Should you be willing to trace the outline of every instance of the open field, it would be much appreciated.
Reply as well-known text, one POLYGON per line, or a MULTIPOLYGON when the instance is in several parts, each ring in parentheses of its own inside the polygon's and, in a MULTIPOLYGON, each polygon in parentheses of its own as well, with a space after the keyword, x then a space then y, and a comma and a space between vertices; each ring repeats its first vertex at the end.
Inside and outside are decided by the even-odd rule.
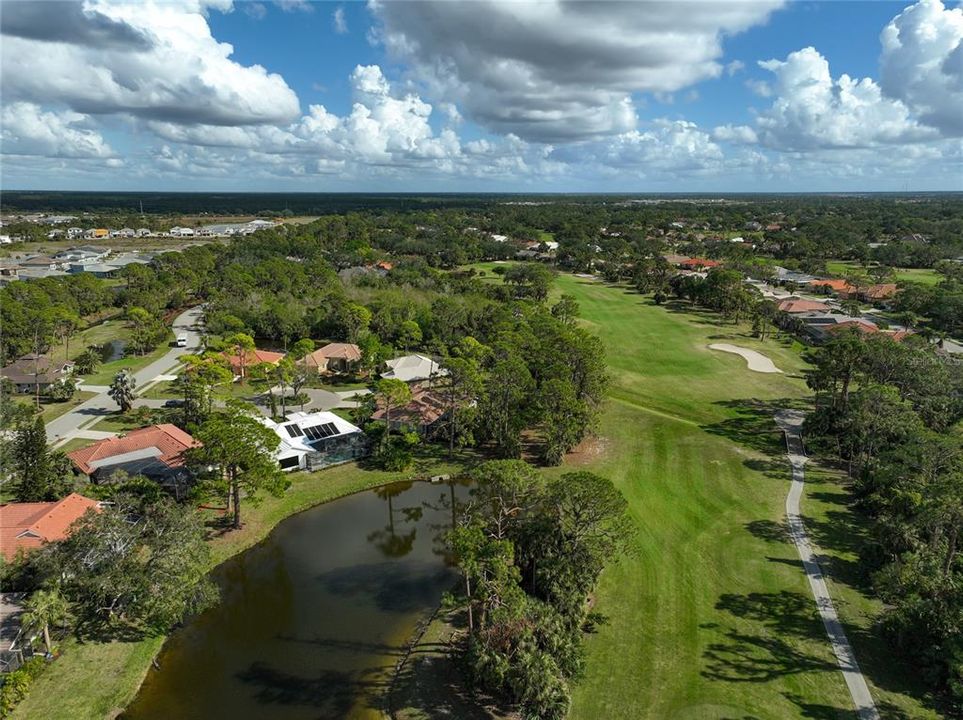
MULTIPOLYGON (((87 643, 68 642, 61 658, 51 665, 32 687, 28 696, 10 717, 22 720, 99 720, 116 715, 134 696, 150 666, 151 661, 163 644, 164 637, 154 637, 135 642, 87 643)), ((282 498, 268 497, 256 508, 249 504, 243 508, 244 528, 217 536, 211 540, 212 556, 211 567, 262 540, 278 522, 291 515, 320 503, 352 493, 402 479, 451 472, 457 469, 455 465, 428 455, 419 460, 413 473, 392 473, 363 469, 356 464, 347 464, 316 473, 299 473, 292 476, 293 484, 282 498)), ((461 461, 472 462, 471 455, 461 461)))
MULTIPOLYGON (((933 269, 925 268, 895 268, 895 281, 900 282, 912 282, 927 285, 936 285, 943 277, 933 269)), ((835 261, 831 260, 826 263, 828 272, 834 275, 843 276, 854 271, 861 271, 866 268, 856 261, 835 261)))
MULTIPOLYGON (((755 340, 744 327, 721 323, 717 317, 679 306, 657 307, 634 293, 566 275, 558 278, 558 290, 577 297, 585 324, 602 339, 612 376, 611 399, 602 420, 599 439, 568 461, 609 476, 623 491, 641 527, 634 553, 603 573, 596 606, 610 618, 588 642, 587 674, 574 690, 573 718, 852 718, 851 705, 794 550, 782 529, 783 506, 790 479, 782 442, 771 420, 772 409, 789 403, 804 404, 807 393, 801 374, 804 366, 797 343, 755 340), (708 351, 707 344, 720 340, 758 350, 772 359, 785 375, 752 373, 740 357, 708 351)), ((870 627, 879 605, 862 595, 853 575, 854 532, 843 492, 832 476, 817 474, 823 481, 811 491, 802 509, 813 514, 811 533, 831 560, 840 612, 878 702, 891 711, 887 717, 937 718, 910 694, 912 671, 896 665, 870 627)))

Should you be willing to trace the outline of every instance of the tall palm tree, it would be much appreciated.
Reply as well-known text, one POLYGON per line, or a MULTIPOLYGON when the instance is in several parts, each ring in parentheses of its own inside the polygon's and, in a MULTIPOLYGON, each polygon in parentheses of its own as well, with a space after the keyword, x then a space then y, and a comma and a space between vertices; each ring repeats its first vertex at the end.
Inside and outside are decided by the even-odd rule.
POLYGON ((66 624, 70 616, 69 604, 58 589, 40 590, 34 593, 25 603, 25 610, 21 617, 22 626, 26 629, 35 630, 40 629, 43 634, 45 647, 48 654, 52 652, 52 645, 50 635, 50 625, 66 624))

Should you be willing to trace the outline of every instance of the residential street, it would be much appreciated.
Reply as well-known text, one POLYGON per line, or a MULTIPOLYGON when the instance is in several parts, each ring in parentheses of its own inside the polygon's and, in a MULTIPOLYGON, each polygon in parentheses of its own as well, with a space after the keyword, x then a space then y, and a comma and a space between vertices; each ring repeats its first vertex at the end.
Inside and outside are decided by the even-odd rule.
MULTIPOLYGON (((177 365, 180 357, 186 354, 196 352, 201 347, 201 333, 200 322, 203 312, 200 306, 188 310, 177 317, 173 324, 173 336, 187 335, 187 347, 173 347, 161 358, 135 373, 136 387, 138 391, 158 377, 165 374, 177 365)), ((46 427, 48 443, 61 444, 74 435, 82 426, 92 424, 98 419, 116 411, 117 406, 107 393, 105 388, 96 385, 96 390, 104 391, 68 412, 48 423, 46 427)), ((144 401, 145 404, 153 405, 148 401, 144 401)), ((94 389, 93 386, 84 389, 94 389)))

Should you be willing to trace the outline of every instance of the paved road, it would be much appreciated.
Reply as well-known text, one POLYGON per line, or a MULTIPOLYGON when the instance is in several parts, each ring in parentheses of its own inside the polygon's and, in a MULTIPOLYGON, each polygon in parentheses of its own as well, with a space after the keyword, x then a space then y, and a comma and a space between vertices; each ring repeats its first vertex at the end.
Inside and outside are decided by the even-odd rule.
MULTIPOLYGON (((187 347, 174 347, 161 358, 135 373, 136 387, 141 388, 177 365, 181 355, 198 351, 201 346, 200 320, 203 312, 201 308, 197 307, 188 310, 176 318, 173 324, 174 336, 187 335, 187 347)), ((48 443, 57 443, 73 435, 82 426, 117 411, 117 405, 104 391, 46 425, 48 443)))
POLYGON ((812 546, 807 535, 800 512, 800 503, 804 482, 804 468, 807 461, 801 434, 804 413, 792 410, 782 410, 776 413, 775 420, 786 436, 788 456, 792 467, 792 484, 786 500, 786 511, 790 534, 802 561, 820 615, 858 716, 859 720, 879 720, 880 716, 866 682, 838 616, 812 546))

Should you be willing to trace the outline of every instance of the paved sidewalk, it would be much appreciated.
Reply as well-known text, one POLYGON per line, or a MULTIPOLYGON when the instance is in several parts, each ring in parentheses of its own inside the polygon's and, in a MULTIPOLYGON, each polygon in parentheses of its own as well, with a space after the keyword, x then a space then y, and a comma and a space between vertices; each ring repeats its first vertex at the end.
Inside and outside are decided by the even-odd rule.
POLYGON ((788 455, 792 468, 792 483, 786 501, 786 512, 790 534, 804 566, 811 590, 838 663, 851 696, 859 720, 880 720, 880 716, 837 613, 811 543, 806 532, 800 511, 800 502, 804 485, 804 469, 807 459, 801 435, 804 413, 792 410, 780 410, 775 415, 776 424, 785 432, 788 455))

